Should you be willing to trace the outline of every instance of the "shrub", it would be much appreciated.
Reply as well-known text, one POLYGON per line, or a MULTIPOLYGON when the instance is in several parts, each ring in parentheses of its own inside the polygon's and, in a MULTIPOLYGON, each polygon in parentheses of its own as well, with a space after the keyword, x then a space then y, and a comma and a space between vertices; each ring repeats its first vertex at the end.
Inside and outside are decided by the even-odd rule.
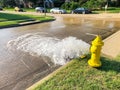
POLYGON ((61 8, 68 10, 72 10, 78 8, 79 6, 80 5, 76 2, 65 2, 65 3, 61 5, 61 8))
POLYGON ((103 4, 103 0, 90 0, 88 1, 81 6, 84 7, 91 9, 101 9, 103 4))

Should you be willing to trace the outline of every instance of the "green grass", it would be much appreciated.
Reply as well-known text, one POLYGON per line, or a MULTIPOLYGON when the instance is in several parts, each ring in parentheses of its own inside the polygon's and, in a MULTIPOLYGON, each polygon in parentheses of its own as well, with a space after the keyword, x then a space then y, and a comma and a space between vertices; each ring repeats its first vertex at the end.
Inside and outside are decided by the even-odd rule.
MULTIPOLYGON (((118 7, 108 7, 108 10, 107 8, 106 13, 120 13, 120 8, 118 7)), ((105 13, 105 9, 104 8, 101 10, 93 11, 93 13, 105 13)))
POLYGON ((26 15, 14 14, 4 13, 0 13, 0 27, 13 25, 17 25, 22 22, 37 21, 35 20, 40 21, 54 20, 53 19, 53 17, 51 16, 44 16, 40 15, 42 16, 32 15, 26 15))
POLYGON ((20 15, 14 14, 4 13, 0 13, 0 21, 5 20, 16 20, 20 19, 18 20, 23 19, 29 19, 31 18, 26 15, 20 15))
POLYGON ((5 22, 0 22, 0 27, 6 26, 15 25, 18 23, 14 21, 7 21, 5 22))
MULTIPOLYGON (((35 12, 35 8, 23 8, 24 11, 31 12, 35 12)), ((14 8, 4 8, 4 10, 10 11, 14 11, 14 8)))
POLYGON ((3 10, 14 11, 14 8, 9 8, 5 7, 4 9, 3 7, 3 10))
POLYGON ((120 8, 110 7, 109 7, 107 11, 110 13, 120 13, 120 8))
POLYGON ((22 10, 29 12, 35 12, 35 8, 25 8, 22 10))
POLYGON ((89 56, 85 59, 76 59, 71 62, 61 70, 56 73, 58 74, 53 75, 50 79, 39 85, 33 89, 31 90, 120 90, 120 57, 117 58, 117 60, 113 60, 103 57, 101 59, 102 63, 102 67, 98 68, 93 68, 88 65, 87 62, 89 58, 89 56))

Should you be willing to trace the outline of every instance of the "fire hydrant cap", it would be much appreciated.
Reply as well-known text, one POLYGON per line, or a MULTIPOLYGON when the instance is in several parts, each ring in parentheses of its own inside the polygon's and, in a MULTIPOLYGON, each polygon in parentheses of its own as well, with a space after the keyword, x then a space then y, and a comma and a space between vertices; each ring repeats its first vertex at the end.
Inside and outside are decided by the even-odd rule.
POLYGON ((104 44, 100 36, 98 34, 96 37, 92 42, 93 45, 101 45, 102 46, 104 44))

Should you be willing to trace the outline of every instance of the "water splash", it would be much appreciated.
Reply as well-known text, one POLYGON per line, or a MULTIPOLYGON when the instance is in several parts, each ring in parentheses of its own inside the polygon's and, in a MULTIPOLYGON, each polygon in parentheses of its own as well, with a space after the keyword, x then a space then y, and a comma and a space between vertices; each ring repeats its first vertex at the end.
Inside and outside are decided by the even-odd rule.
POLYGON ((30 54, 34 56, 46 56, 50 58, 51 58, 52 62, 56 64, 63 65, 72 59, 80 56, 81 55, 88 53, 90 45, 83 41, 78 39, 75 37, 68 37, 61 40, 55 37, 48 37, 44 35, 42 35, 38 33, 32 33, 28 34, 21 36, 16 39, 9 41, 7 45, 8 48, 16 50, 20 50, 24 52, 28 52, 30 54))

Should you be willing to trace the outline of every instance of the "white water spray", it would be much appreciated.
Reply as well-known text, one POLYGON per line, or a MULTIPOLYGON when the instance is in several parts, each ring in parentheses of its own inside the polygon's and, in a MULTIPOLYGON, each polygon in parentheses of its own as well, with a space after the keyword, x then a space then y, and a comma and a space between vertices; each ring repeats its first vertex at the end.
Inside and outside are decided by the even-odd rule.
POLYGON ((28 34, 21 36, 16 39, 12 40, 8 42, 7 47, 12 49, 19 50, 20 50, 24 52, 28 52, 30 54, 34 56, 47 56, 51 58, 52 62, 56 64, 63 65, 72 59, 80 56, 81 55, 85 54, 89 52, 89 49, 90 45, 83 41, 78 39, 75 38, 77 37, 68 37, 64 39, 61 40, 57 38, 53 37, 48 37, 41 35, 38 33, 32 33, 28 34))

